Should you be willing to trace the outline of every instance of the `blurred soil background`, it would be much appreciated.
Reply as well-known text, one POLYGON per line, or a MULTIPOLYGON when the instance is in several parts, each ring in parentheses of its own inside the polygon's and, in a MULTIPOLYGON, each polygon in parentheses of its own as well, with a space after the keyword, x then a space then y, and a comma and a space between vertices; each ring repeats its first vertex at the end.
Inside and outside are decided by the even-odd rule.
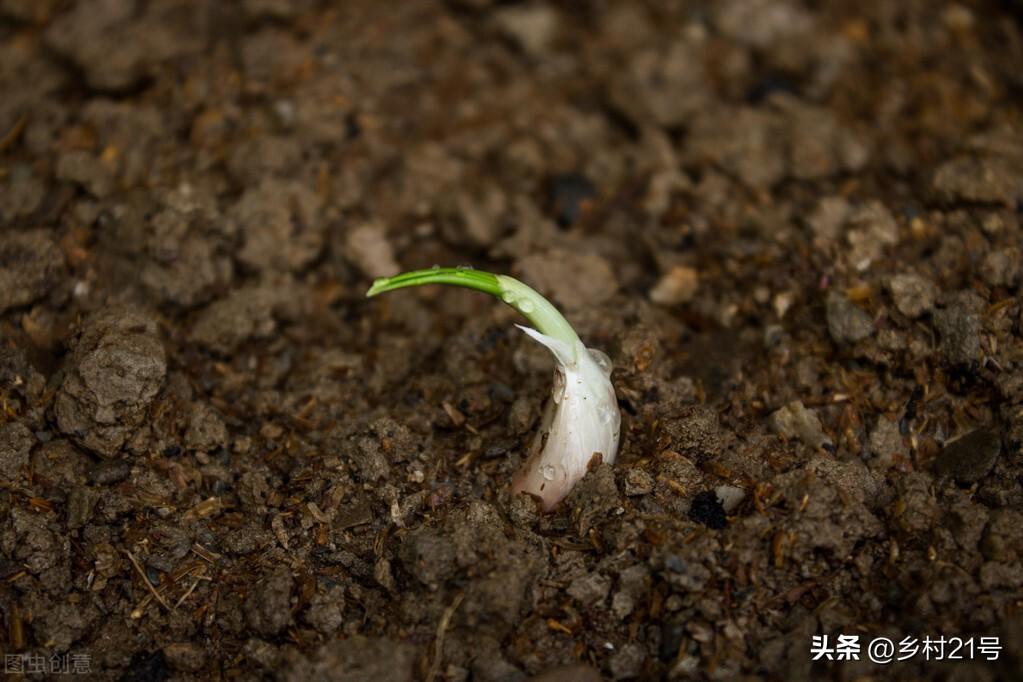
POLYGON ((1000 680, 1023 676, 1023 260, 1020 221, 1023 196, 1023 5, 1019 2, 724 0, 717 2, 288 1, 0 0, 0 622, 6 654, 86 654, 95 680, 422 680, 833 679, 1000 680), (519 276, 559 304, 585 341, 612 356, 624 425, 618 463, 593 470, 555 514, 539 516, 530 500, 506 492, 550 389, 551 360, 514 327, 515 312, 480 294, 433 287, 364 300, 371 278, 429 265, 469 265, 519 276), (871 637, 1000 636, 998 662, 810 663, 812 634, 871 637))

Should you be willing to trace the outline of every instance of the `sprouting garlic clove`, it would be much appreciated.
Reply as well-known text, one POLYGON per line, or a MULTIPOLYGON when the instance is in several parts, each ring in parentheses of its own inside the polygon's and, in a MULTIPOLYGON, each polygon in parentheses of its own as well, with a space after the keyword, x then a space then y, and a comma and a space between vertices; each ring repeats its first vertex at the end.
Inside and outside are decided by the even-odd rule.
POLYGON ((546 405, 540 429, 535 437, 524 465, 513 481, 513 493, 525 492, 540 499, 542 510, 548 511, 555 507, 585 474, 592 458, 596 455, 609 465, 616 459, 620 430, 620 413, 610 376, 612 368, 610 360, 601 352, 585 348, 580 341, 574 347, 529 328, 519 327, 532 338, 551 350, 557 363, 551 398, 546 405))

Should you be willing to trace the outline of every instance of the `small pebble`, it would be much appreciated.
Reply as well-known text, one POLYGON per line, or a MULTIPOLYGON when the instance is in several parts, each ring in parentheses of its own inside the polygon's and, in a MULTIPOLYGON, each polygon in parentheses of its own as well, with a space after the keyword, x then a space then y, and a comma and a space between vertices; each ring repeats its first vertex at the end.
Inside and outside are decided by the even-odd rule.
POLYGON ((798 437, 801 441, 814 448, 826 447, 831 445, 831 440, 823 431, 821 421, 813 410, 806 408, 801 401, 793 401, 773 413, 770 418, 771 425, 777 433, 786 438, 798 437))
POLYGON ((514 5, 502 8, 495 13, 494 17, 499 30, 518 45, 525 52, 534 56, 540 56, 548 50, 557 34, 559 15, 552 6, 514 5))
POLYGON ((935 311, 933 315, 934 326, 940 337, 939 349, 950 364, 964 366, 972 366, 981 359, 981 335, 982 327, 981 318, 977 311, 981 308, 982 303, 979 298, 971 294, 966 294, 943 309, 935 311))
POLYGON ((830 242, 835 241, 840 237, 842 229, 852 209, 847 200, 839 195, 821 199, 814 210, 809 216, 807 220, 816 238, 823 242, 830 242))
POLYGON ((851 303, 844 294, 833 290, 829 295, 827 301, 827 320, 830 333, 833 339, 839 343, 855 343, 867 338, 875 331, 872 318, 868 314, 851 303))
POLYGON ((933 309, 935 299, 938 292, 937 287, 930 280, 915 274, 900 274, 892 277, 888 284, 889 291, 890 291, 896 307, 900 312, 910 318, 916 318, 933 309))
POLYGON ((675 305, 691 301, 697 290, 699 281, 698 273, 695 269, 683 266, 675 266, 662 276, 650 292, 650 300, 661 305, 675 305))
POLYGON ((368 222, 356 227, 349 232, 345 241, 345 255, 354 262, 365 275, 371 278, 391 276, 400 272, 400 267, 396 261, 392 246, 387 236, 385 226, 378 222, 368 222))
POLYGON ((935 472, 939 475, 952 477, 962 484, 970 484, 982 478, 992 470, 1001 450, 1001 439, 998 433, 990 429, 982 428, 971 432, 960 438, 946 445, 936 458, 934 465, 935 472))
POLYGON ((728 514, 735 510, 745 498, 746 494, 742 488, 730 485, 723 485, 716 488, 715 492, 725 513, 728 514))

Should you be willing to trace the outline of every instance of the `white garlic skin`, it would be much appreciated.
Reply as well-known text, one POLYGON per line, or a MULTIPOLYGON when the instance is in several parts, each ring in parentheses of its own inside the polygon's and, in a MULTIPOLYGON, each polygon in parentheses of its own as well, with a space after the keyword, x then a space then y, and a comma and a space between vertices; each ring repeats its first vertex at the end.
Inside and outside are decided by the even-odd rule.
POLYGON ((621 418, 614 389, 610 379, 612 364, 604 352, 586 348, 580 341, 571 349, 565 342, 546 336, 535 330, 519 326, 529 336, 551 350, 557 363, 551 397, 546 406, 540 428, 530 448, 526 462, 513 481, 512 490, 514 494, 525 492, 539 499, 543 511, 551 511, 584 475, 595 454, 599 455, 604 463, 613 464, 617 455, 621 418))

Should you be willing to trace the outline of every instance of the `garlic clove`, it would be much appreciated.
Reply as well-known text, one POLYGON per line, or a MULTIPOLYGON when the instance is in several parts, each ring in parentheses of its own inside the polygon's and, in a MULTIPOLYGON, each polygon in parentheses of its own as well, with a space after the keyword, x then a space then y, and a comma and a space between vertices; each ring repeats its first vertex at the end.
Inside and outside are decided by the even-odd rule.
POLYGON ((587 349, 580 341, 573 346, 529 328, 519 326, 525 333, 551 351, 557 363, 551 397, 546 406, 540 428, 529 451, 526 462, 512 483, 513 493, 525 492, 540 499, 543 510, 548 511, 557 505, 584 475, 593 457, 598 456, 606 463, 613 463, 616 457, 620 431, 620 415, 613 386, 610 381, 611 363, 605 354, 587 349))

